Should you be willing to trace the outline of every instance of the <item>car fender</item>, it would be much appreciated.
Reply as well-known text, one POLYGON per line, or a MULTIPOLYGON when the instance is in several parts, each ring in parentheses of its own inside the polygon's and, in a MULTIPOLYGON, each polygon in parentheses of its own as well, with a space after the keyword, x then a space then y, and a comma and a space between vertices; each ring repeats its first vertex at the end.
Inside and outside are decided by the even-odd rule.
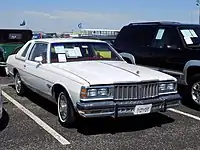
POLYGON ((132 63, 133 64, 137 64, 135 62, 135 58, 132 54, 128 53, 121 52, 123 53, 118 53, 122 56, 121 57, 129 59, 132 63))
MULTIPOLYGON (((68 94, 71 101, 75 109, 76 109, 76 102, 73 98, 73 97, 70 92, 69 88, 64 84, 60 82, 55 82, 52 87, 51 91, 54 92, 52 91, 54 86, 55 85, 60 85, 65 89, 68 94)), ((56 101, 56 103, 57 103, 57 102, 56 101)))
POLYGON ((188 85, 187 80, 187 78, 188 68, 193 67, 200 67, 200 60, 191 60, 189 61, 185 64, 185 65, 183 69, 184 79, 185 84, 188 85))

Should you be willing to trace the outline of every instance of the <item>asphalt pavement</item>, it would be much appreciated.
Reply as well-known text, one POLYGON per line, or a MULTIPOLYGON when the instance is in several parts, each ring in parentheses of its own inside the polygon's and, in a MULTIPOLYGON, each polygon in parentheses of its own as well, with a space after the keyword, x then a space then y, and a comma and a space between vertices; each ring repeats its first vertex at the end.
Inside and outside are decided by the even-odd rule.
POLYGON ((200 113, 200 109, 187 105, 181 105, 173 110, 179 110, 182 114, 170 110, 164 113, 158 113, 140 116, 114 119, 110 118, 92 119, 83 119, 73 128, 68 128, 61 126, 58 120, 56 108, 56 105, 52 103, 32 92, 28 92, 24 98, 17 95, 12 85, 6 85, 13 82, 10 78, 1 78, 0 83, 3 84, 2 90, 4 94, 3 98, 4 102, 4 116, 0 126, 0 150, 77 150, 136 150, 196 150, 200 149, 200 113))

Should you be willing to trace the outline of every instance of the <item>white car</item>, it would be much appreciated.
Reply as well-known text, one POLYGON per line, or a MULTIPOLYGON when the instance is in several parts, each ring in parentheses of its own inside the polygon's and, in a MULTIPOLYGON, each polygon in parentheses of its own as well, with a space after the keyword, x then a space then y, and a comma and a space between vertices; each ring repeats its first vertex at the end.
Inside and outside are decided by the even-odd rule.
POLYGON ((144 67, 138 66, 134 64, 128 64, 110 45, 103 41, 87 39, 75 39, 71 38, 65 39, 52 38, 50 39, 35 39, 28 42, 19 50, 17 54, 10 55, 7 60, 8 71, 10 75, 14 76, 17 95, 23 95, 26 88, 28 88, 49 100, 53 101, 57 104, 58 114, 60 122, 68 126, 72 125, 76 121, 77 116, 88 117, 103 117, 107 116, 114 117, 130 116, 164 111, 168 108, 178 106, 180 101, 180 96, 177 92, 177 83, 175 78, 169 75, 144 67))
POLYGON ((3 101, 1 95, 0 98, 0 124, 3 116, 3 101))

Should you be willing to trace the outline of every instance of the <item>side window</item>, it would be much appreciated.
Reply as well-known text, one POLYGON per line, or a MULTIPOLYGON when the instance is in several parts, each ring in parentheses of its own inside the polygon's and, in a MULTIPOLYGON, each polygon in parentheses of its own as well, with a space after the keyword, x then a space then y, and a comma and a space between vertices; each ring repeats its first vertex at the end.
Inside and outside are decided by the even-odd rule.
POLYGON ((158 29, 158 30, 156 35, 152 46, 156 48, 166 48, 177 49, 181 48, 181 39, 179 35, 177 30, 174 28, 162 28, 158 29))
POLYGON ((33 47, 30 55, 29 58, 30 61, 35 61, 36 56, 37 57, 40 57, 41 55, 42 59, 42 63, 47 63, 47 50, 48 44, 44 43, 36 43, 33 47))
POLYGON ((29 48, 31 44, 30 42, 24 50, 22 54, 20 55, 23 57, 25 57, 29 48))
MULTIPOLYGON (((123 28, 118 35, 115 42, 115 46, 120 49, 120 48, 124 49, 128 49, 133 50, 133 48, 141 47, 145 47, 150 46, 156 33, 156 31, 155 27, 151 26, 145 26, 136 25, 132 26, 128 26, 123 28)), ((136 48, 135 50, 137 50, 136 48)))

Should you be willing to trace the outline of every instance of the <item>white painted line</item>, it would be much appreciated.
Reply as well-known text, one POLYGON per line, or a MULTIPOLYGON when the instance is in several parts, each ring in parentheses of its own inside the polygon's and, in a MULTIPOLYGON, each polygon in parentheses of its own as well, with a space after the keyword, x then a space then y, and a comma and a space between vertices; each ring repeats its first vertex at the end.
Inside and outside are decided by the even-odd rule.
POLYGON ((16 106, 27 115, 32 119, 40 126, 50 134, 56 139, 63 145, 71 144, 70 143, 69 141, 68 141, 62 136, 53 129, 38 117, 35 115, 30 111, 23 106, 19 103, 6 93, 3 91, 2 90, 2 95, 16 106))
POLYGON ((182 115, 195 119, 199 121, 200 121, 200 117, 195 116, 191 114, 180 111, 172 108, 168 108, 170 109, 166 109, 168 110, 182 115))

